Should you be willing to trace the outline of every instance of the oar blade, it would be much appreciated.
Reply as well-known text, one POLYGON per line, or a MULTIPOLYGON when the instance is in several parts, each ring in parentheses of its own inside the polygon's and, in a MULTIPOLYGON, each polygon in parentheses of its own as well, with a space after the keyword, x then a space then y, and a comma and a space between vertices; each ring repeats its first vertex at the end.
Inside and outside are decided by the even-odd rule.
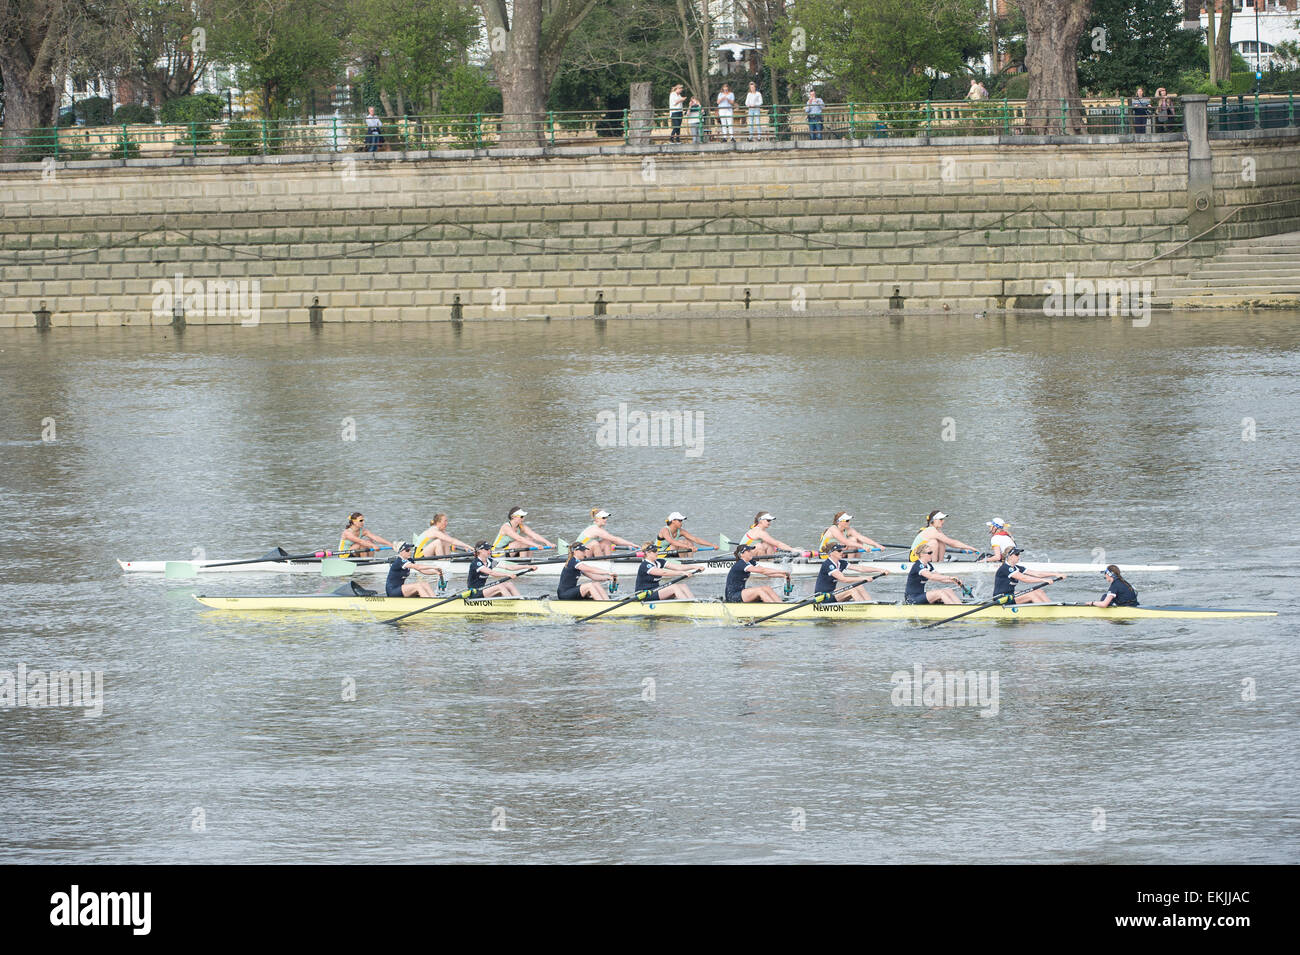
POLYGON ((725 536, 726 535, 719 534, 719 549, 723 551, 729 551, 734 549, 735 543, 725 536))
POLYGON ((193 562, 187 561, 168 561, 165 564, 164 573, 165 579, 188 579, 196 577, 198 572, 198 568, 193 562))
POLYGON ((340 558, 324 558, 321 562, 320 573, 326 577, 349 577, 355 571, 356 564, 352 561, 340 558))

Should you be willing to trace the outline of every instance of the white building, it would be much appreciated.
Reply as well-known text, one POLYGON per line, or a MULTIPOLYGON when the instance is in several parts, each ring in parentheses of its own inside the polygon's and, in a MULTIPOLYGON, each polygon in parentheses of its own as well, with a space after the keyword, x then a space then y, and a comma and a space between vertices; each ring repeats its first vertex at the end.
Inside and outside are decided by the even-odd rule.
MULTIPOLYGON (((1231 46, 1244 57, 1254 70, 1267 70, 1272 62, 1280 68, 1292 65, 1274 54, 1279 43, 1300 41, 1300 29, 1296 26, 1300 14, 1297 10, 1297 0, 1234 0, 1231 28, 1231 46)), ((1208 14, 1203 10, 1200 18, 1201 26, 1208 29, 1208 14)), ((1222 0, 1216 0, 1216 9, 1222 10, 1222 0)))

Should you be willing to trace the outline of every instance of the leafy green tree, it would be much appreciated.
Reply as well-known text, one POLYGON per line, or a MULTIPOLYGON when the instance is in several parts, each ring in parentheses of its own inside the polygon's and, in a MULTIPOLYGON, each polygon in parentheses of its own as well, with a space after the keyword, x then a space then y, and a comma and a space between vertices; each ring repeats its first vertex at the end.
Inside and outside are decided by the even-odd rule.
POLYGON ((800 0, 790 11, 789 30, 779 30, 773 41, 772 56, 789 65, 782 68, 793 82, 802 85, 821 80, 827 93, 859 101, 910 101, 927 99, 938 73, 959 74, 967 71, 967 60, 988 50, 988 38, 984 30, 986 3, 982 0, 800 0))
POLYGON ((458 0, 352 0, 353 25, 348 45, 367 66, 367 78, 375 85, 387 116, 402 115, 435 105, 440 90, 453 67, 463 60, 465 51, 477 36, 478 16, 458 0))
POLYGON ((1202 31, 1182 30, 1183 11, 1164 0, 1094 0, 1091 19, 1079 42, 1078 76, 1081 87, 1095 94, 1131 94, 1138 85, 1147 86, 1149 93, 1159 86, 1174 87, 1180 75, 1204 64, 1207 54, 1202 31))

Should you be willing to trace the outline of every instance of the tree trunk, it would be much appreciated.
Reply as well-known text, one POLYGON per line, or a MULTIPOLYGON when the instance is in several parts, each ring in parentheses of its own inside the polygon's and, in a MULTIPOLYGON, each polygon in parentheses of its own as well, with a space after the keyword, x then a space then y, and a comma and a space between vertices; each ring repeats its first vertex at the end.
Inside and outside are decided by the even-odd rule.
POLYGON ((650 81, 632 82, 630 90, 630 116, 629 145, 646 145, 650 143, 654 125, 651 85, 650 81))
POLYGON ((1231 0, 1223 0, 1223 8, 1215 43, 1214 53, 1219 81, 1224 82, 1231 81, 1231 42, 1230 38, 1233 9, 1231 0))
POLYGON ((1078 43, 1089 19, 1091 0, 1020 0, 1027 24, 1026 65, 1030 78, 1026 107, 1026 126, 1032 132, 1043 134, 1082 133, 1084 129, 1082 105, 1079 93, 1077 71, 1078 43))

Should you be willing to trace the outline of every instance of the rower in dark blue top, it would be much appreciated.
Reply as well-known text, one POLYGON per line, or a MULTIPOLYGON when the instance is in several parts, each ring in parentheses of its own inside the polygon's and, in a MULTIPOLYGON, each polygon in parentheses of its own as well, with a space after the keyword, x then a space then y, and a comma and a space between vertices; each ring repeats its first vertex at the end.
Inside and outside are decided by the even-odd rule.
POLYGON ((561 571, 557 589, 557 597, 562 600, 606 600, 610 599, 601 582, 618 579, 616 574, 602 571, 584 562, 589 554, 588 546, 580 542, 575 542, 569 546, 569 557, 561 571), (590 579, 582 580, 583 575, 590 579))
POLYGON ((957 578, 943 575, 935 571, 933 561, 935 552, 934 545, 927 541, 919 545, 918 558, 910 568, 905 589, 904 602, 908 604, 918 604, 935 603, 956 604, 961 602, 958 593, 950 588, 926 591, 926 581, 951 583, 961 586, 961 581, 957 578))
POLYGON ((872 602, 872 598, 860 584, 868 582, 878 576, 889 573, 883 568, 866 566, 861 564, 850 566, 848 560, 843 558, 844 545, 833 539, 826 546, 827 558, 823 561, 814 588, 814 594, 832 594, 848 585, 859 584, 834 595, 836 601, 849 601, 872 602), (845 572, 849 569, 868 576, 854 576, 845 572))
POLYGON ((388 597, 408 597, 413 596, 434 597, 435 593, 429 583, 423 580, 407 583, 407 579, 412 569, 424 574, 437 574, 441 581, 444 576, 441 569, 430 565, 417 564, 411 561, 412 548, 409 543, 402 541, 393 546, 397 556, 389 560, 390 567, 386 581, 385 592, 388 597))
POLYGON ((724 593, 724 599, 728 602, 782 602, 780 598, 769 584, 749 586, 749 576, 754 573, 770 577, 783 577, 788 581, 790 577, 788 572, 762 566, 752 559, 756 548, 754 544, 740 544, 735 550, 735 560, 727 575, 724 593))
POLYGON ((1101 600, 1088 602, 1092 606, 1103 607, 1114 606, 1121 607, 1130 606, 1135 607, 1139 605, 1137 593, 1122 576, 1118 567, 1112 564, 1107 566, 1103 574, 1110 582, 1109 589, 1101 600))
POLYGON ((669 567, 667 558, 655 556, 654 542, 647 542, 642 547, 643 559, 640 564, 634 589, 636 593, 651 592, 644 600, 651 601, 670 599, 679 599, 692 600, 696 599, 690 588, 681 582, 660 587, 660 583, 664 578, 695 574, 703 571, 703 567, 686 568, 679 564, 669 567))
MULTIPOLYGON (((1012 547, 1003 553, 1003 560, 995 575, 993 597, 998 598, 1014 594, 1017 583, 1030 584, 1048 583, 1065 579, 1064 575, 1052 574, 1036 574, 1019 567, 1019 558, 1024 549, 1012 547)), ((1018 604, 1051 602, 1041 589, 1024 592, 1014 597, 1014 602, 1018 604)))
POLYGON ((491 544, 486 541, 479 541, 474 548, 475 555, 468 565, 467 581, 469 588, 481 591, 483 597, 513 596, 518 598, 521 594, 513 582, 518 575, 499 568, 499 561, 491 555, 491 544), (490 583, 490 578, 501 578, 502 582, 494 584, 490 583))

